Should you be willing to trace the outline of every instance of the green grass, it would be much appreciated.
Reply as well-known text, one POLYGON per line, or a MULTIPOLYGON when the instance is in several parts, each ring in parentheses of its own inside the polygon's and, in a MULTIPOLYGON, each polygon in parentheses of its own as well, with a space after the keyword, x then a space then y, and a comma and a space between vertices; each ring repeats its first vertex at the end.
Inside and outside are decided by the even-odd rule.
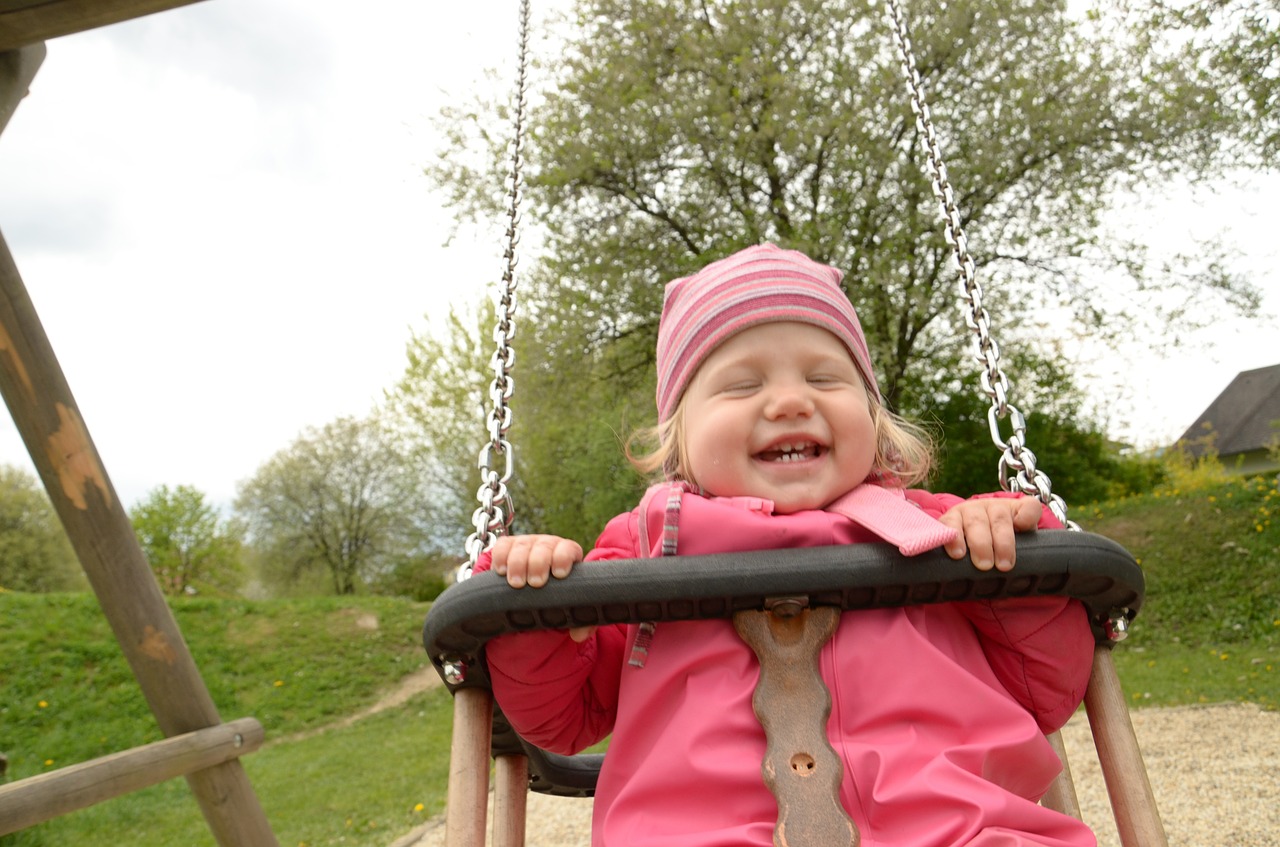
MULTIPOLYGON (((224 720, 253 715, 267 727, 268 747, 245 758, 245 766, 282 845, 385 844, 443 807, 451 716, 448 695, 440 689, 350 726, 291 741, 293 734, 318 729, 368 707, 407 674, 427 665, 419 637, 427 605, 383 598, 328 598, 263 602, 191 599, 174 601, 175 614, 224 720)), ((17 779, 156 740, 161 736, 93 597, 85 595, 30 595, 2 593, 0 601, 0 748, 9 756, 9 778, 17 779)), ((213 844, 184 780, 176 780, 0 839, 5 847, 103 842, 148 845, 213 844)))
MULTIPOLYGON (((175 601, 175 613, 224 719, 255 716, 268 728, 268 746, 243 759, 251 780, 283 846, 386 845, 443 808, 451 717, 447 693, 437 688, 400 706, 338 730, 336 720, 364 710, 407 674, 426 665, 418 637, 427 605, 383 598, 331 598, 258 602, 194 599, 175 601)), ((1137 708, 1245 700, 1275 710, 1280 704, 1280 530, 1271 520, 1280 500, 1272 480, 1203 481, 1117 502, 1074 507, 1071 516, 1089 530, 1114 538, 1136 554, 1147 576, 1148 596, 1129 639, 1115 650, 1124 688, 1137 708)), ((28 776, 151 741, 161 737, 92 596, 0 594, 0 747, 10 758, 10 779, 28 776)), ((177 780, 5 837, 1 847, 48 847, 77 843, 129 844, 144 847, 201 847, 214 843, 183 780, 177 780)))
MULTIPOLYGON (((347 727, 316 735, 295 743, 271 745, 243 759, 247 772, 281 845, 385 845, 443 809, 447 776, 451 702, 444 689, 436 689, 411 700, 404 708, 389 710, 347 727)), ((80 843, 214 847, 214 842, 183 780, 172 781, 59 818, 6 839, 0 838, 5 847, 44 847, 80 843)))
POLYGON ((1280 510, 1280 495, 1274 477, 1226 480, 1191 480, 1195 486, 1179 485, 1121 501, 1082 507, 1072 516, 1088 530, 1109 536, 1127 547, 1142 565, 1147 584, 1147 597, 1129 639, 1115 650, 1117 663, 1125 689, 1137 705, 1174 705, 1229 701, 1251 701, 1272 710, 1280 707, 1280 558, 1280 525, 1273 519, 1280 510))

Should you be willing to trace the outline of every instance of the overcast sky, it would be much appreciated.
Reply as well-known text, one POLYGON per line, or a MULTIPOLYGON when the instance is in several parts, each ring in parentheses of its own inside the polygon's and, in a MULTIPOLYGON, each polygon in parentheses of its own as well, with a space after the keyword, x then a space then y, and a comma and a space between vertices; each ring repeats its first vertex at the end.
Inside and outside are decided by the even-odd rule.
MULTIPOLYGON (((366 412, 403 371, 405 343, 457 299, 474 300, 500 271, 500 246, 488 233, 458 238, 445 247, 451 218, 420 172, 438 146, 429 121, 450 96, 458 99, 481 83, 485 67, 510 78, 517 2, 452 4, 373 0, 354 6, 332 0, 209 0, 188 7, 48 43, 49 55, 0 141, 0 225, 119 496, 128 507, 158 485, 192 484, 221 505, 233 500, 236 486, 307 427, 366 412)), ((1222 324, 1200 340, 1197 354, 1126 360, 1119 373, 1096 386, 1130 433, 1150 434, 1150 443, 1175 438, 1240 370, 1280 363, 1274 205, 1280 181, 1273 177, 1206 210, 1180 204, 1160 214, 1160 237, 1175 240, 1230 220, 1259 283, 1271 291, 1266 322, 1222 324)), ((31 468, 26 452, 6 415, 0 423, 0 461, 31 468)))

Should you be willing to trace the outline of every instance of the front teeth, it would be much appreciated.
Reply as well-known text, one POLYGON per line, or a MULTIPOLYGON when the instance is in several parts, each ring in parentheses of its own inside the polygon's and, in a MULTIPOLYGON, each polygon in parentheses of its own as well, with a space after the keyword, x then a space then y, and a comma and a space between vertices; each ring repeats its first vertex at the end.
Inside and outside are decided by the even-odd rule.
POLYGON ((778 445, 774 450, 777 454, 771 461, 786 463, 805 460, 811 453, 813 448, 813 444, 803 444, 799 445, 787 443, 787 444, 778 445))

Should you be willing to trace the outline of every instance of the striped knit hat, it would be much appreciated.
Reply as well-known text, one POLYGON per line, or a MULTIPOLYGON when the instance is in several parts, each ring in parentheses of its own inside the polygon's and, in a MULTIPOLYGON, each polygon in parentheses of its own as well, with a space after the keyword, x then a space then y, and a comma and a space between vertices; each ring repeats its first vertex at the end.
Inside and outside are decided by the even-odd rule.
POLYGON ((815 262, 802 253, 766 243, 745 249, 709 265, 693 275, 675 280, 667 284, 657 340, 657 403, 660 422, 669 419, 698 368, 711 352, 734 334, 758 324, 787 321, 805 322, 827 330, 844 342, 868 388, 879 398, 879 392, 866 343, 856 312, 839 286, 843 275, 838 269, 815 262))

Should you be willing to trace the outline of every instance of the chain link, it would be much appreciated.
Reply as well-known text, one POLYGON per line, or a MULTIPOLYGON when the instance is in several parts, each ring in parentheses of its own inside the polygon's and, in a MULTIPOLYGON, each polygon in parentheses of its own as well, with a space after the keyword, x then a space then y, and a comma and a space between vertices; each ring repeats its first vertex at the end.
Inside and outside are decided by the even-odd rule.
POLYGON ((519 17, 519 46, 508 198, 508 226, 505 234, 504 269, 493 334, 495 349, 489 361, 493 376, 489 389, 489 399, 492 405, 488 412, 486 425, 488 441, 480 450, 478 460, 481 482, 476 496, 479 506, 473 513, 472 522, 475 531, 464 543, 468 560, 458 571, 459 582, 469 577, 481 554, 490 548, 499 535, 509 533, 514 517, 514 506, 507 484, 514 472, 513 448, 507 437, 512 421, 512 411, 508 403, 514 391, 514 380, 510 374, 516 359, 511 342, 516 333, 515 320, 520 212, 527 85, 530 0, 521 0, 519 17))
POLYGON ((899 0, 886 0, 888 16, 911 98, 911 104, 928 162, 928 175, 942 214, 945 235, 955 260, 959 302, 967 326, 975 335, 975 359, 982 369, 980 376, 982 391, 992 403, 988 413, 988 423, 993 442, 1003 452, 997 467, 1002 488, 1038 497, 1067 528, 1078 530, 1078 526, 1067 519, 1067 507, 1064 499, 1052 493, 1050 479, 1036 467, 1036 457, 1025 445, 1025 418, 1008 400, 1010 384, 1001 367, 999 348, 991 334, 991 319, 983 303, 983 291, 976 278, 975 264, 969 252, 961 220, 924 93, 923 84, 918 72, 909 31, 899 0), (1000 420, 1010 419, 1012 434, 1006 439, 1001 435, 1000 420))

